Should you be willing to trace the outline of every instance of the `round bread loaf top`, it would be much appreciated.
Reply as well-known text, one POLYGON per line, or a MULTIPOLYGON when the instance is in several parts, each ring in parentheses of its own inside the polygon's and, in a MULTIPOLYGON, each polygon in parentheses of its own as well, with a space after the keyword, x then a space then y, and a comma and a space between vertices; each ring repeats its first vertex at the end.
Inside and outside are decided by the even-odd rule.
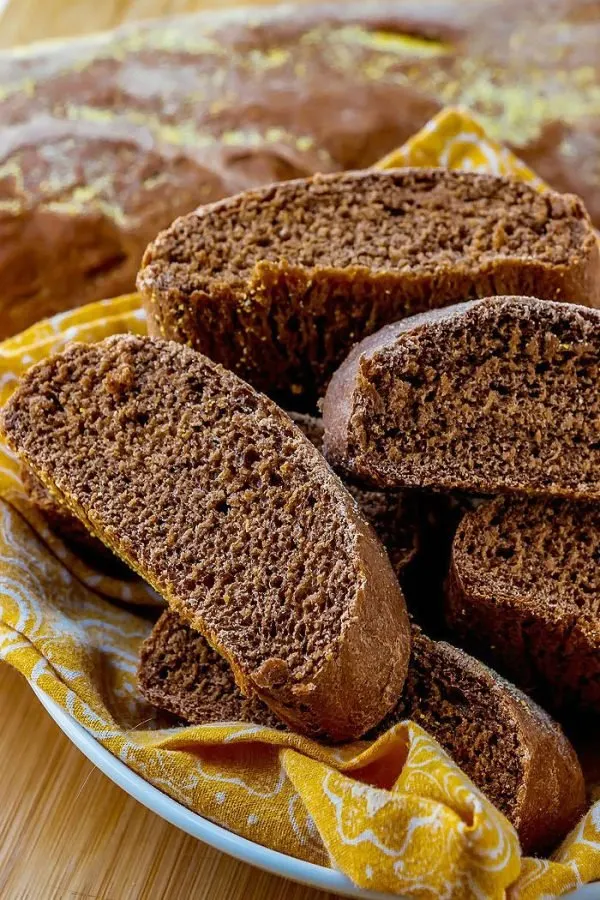
POLYGON ((93 345, 76 345, 30 369, 3 412, 3 426, 10 443, 45 485, 101 539, 137 571, 229 660, 243 691, 258 694, 298 730, 343 739, 358 736, 380 721, 396 700, 404 682, 409 656, 409 628, 403 596, 383 547, 321 455, 281 409, 221 366, 175 343, 120 334, 93 345))
POLYGON ((343 472, 379 488, 430 487, 490 494, 505 492, 564 496, 583 499, 600 498, 600 311, 524 297, 494 297, 433 311, 390 325, 358 344, 332 379, 322 408, 325 427, 325 455, 343 472))
POLYGON ((293 181, 251 191, 203 208, 177 220, 147 248, 137 282, 148 311, 151 333, 186 343, 228 367, 290 408, 310 408, 354 343, 383 325, 420 311, 490 294, 528 294, 587 305, 600 304, 600 258, 595 235, 582 202, 572 195, 542 194, 522 182, 489 175, 434 169, 407 169, 340 174, 293 181))

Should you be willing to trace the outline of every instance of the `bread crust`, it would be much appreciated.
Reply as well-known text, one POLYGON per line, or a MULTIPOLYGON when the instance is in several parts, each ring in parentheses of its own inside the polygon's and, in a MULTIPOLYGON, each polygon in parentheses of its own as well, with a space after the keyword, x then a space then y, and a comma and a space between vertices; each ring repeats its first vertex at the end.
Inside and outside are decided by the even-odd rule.
POLYGON ((517 803, 517 828, 524 853, 550 851, 578 821, 586 810, 586 789, 583 774, 575 751, 558 724, 551 719, 540 707, 511 685, 510 690, 513 699, 512 712, 520 722, 523 750, 527 755, 526 765, 527 776, 519 792, 517 803))
POLYGON ((353 605, 351 617, 321 668, 312 682, 281 690, 273 683, 282 675, 278 661, 268 662, 259 670, 252 673, 251 687, 280 717, 296 730, 318 734, 323 732, 336 740, 345 740, 362 735, 383 718, 380 709, 389 710, 395 704, 405 682, 410 656, 410 625, 403 598, 388 557, 370 525, 364 522, 353 505, 348 505, 348 513, 358 534, 358 552, 363 561, 361 568, 362 584, 353 605), (296 711, 306 707, 300 714, 296 711))
POLYGON ((425 638, 428 654, 438 653, 442 656, 448 669, 454 666, 486 685, 490 693, 489 702, 495 704, 494 712, 499 720, 505 722, 516 720, 522 773, 510 820, 518 832, 524 853, 550 851, 570 828, 574 826, 585 810, 586 792, 582 771, 575 751, 558 724, 547 715, 544 710, 513 685, 475 658, 448 643, 425 638))

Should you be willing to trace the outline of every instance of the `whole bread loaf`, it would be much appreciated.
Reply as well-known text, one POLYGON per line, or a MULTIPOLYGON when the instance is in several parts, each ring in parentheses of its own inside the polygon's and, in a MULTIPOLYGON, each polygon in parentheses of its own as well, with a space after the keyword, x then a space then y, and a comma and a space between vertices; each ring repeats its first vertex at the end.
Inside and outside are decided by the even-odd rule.
POLYGON ((484 3, 461 0, 383 0, 234 11, 222 11, 132 25, 106 34, 0 52, 0 338, 40 318, 81 303, 131 291, 145 245, 175 218, 203 204, 253 186, 309 174, 369 166, 411 136, 444 105, 461 104, 477 112, 492 136, 507 143, 557 190, 579 192, 600 225, 600 192, 595 161, 600 153, 600 102, 597 89, 600 23, 587 0, 500 0, 484 3))
POLYGON ((569 714, 582 709, 599 714, 600 706, 600 504, 576 504, 561 500, 516 499, 507 497, 494 500, 465 515, 455 535, 446 596, 447 624, 467 645, 486 658, 547 707, 569 714))
POLYGON ((251 191, 206 207, 176 221, 147 248, 138 280, 152 334, 186 343, 237 372, 243 378, 291 408, 312 407, 355 342, 386 324, 421 311, 491 294, 526 294, 587 305, 600 305, 600 257, 598 243, 584 206, 577 198, 550 193, 542 195, 527 184, 495 176, 436 169, 403 169, 380 172, 356 172, 297 180, 251 191))
POLYGON ((50 493, 29 467, 23 466, 21 470, 21 479, 30 503, 41 513, 49 528, 58 535, 87 561, 117 577, 126 577, 131 574, 129 570, 104 544, 90 533, 84 524, 50 493))
MULTIPOLYGON (((413 719, 435 737, 459 766, 514 825, 526 853, 551 848, 577 820, 584 810, 585 794, 583 779, 576 755, 558 725, 528 698, 473 657, 446 643, 433 641, 413 626, 411 661, 403 696, 371 738, 405 719, 413 719)), ((260 700, 243 697, 225 660, 212 650, 203 637, 172 612, 165 612, 142 646, 138 678, 141 692, 149 702, 195 725, 221 721, 247 721, 270 727, 284 726, 260 700)))
POLYGON ((600 311, 524 297, 495 297, 458 305, 416 316, 389 326, 359 343, 333 377, 324 401, 325 455, 344 472, 380 488, 429 487, 493 494, 501 492, 563 496, 584 499, 600 499, 600 391, 600 311))
POLYGON ((319 453, 285 413, 230 372, 189 349, 173 343, 119 334, 92 345, 77 344, 30 369, 2 413, 2 425, 9 443, 53 494, 88 524, 88 528, 145 579, 228 659, 243 692, 258 695, 297 730, 342 739, 357 737, 378 723, 395 703, 403 685, 409 657, 409 627, 403 596, 385 551, 352 499, 319 453))

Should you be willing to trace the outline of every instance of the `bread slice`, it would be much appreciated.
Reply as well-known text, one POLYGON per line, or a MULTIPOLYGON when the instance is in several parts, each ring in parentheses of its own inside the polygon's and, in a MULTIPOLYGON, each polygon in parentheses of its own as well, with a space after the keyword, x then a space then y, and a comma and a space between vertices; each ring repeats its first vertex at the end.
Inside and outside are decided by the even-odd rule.
POLYGON ((524 297, 495 297, 462 304, 407 319, 387 327, 358 344, 332 379, 324 402, 325 456, 343 472, 380 488, 419 487, 457 489, 488 494, 508 492, 600 499, 600 447, 598 425, 600 418, 600 311, 524 297))
POLYGON ((92 345, 76 345, 30 369, 4 410, 2 422, 8 441, 51 492, 150 584, 229 660, 243 693, 256 693, 297 730, 343 739, 359 736, 382 719, 396 700, 405 679, 409 653, 409 626, 403 596, 383 547, 358 511, 356 504, 321 456, 282 410, 225 369, 187 348, 167 342, 121 334, 92 345))
POLYGON ((307 408, 322 394, 332 374, 356 341, 386 324, 417 312, 491 294, 528 294, 587 305, 600 304, 600 258, 596 238, 582 202, 572 195, 542 194, 523 183, 489 175, 434 169, 406 169, 383 172, 371 171, 303 179, 251 191, 205 207, 177 220, 147 248, 138 280, 152 333, 188 344, 235 371, 252 384, 294 409, 307 408))
MULTIPOLYGON (((412 657, 403 697, 375 733, 380 733, 405 718, 413 719, 435 737, 463 770, 515 826, 526 852, 551 847, 576 821, 583 810, 585 799, 583 780, 577 757, 561 730, 538 706, 478 661, 446 643, 433 641, 413 626, 412 657)), ((208 646, 204 638, 171 612, 164 613, 142 646, 139 673, 140 690, 149 702, 195 725, 221 721, 247 721, 270 727, 283 727, 261 701, 243 697, 226 662, 208 646)))
MULTIPOLYGON (((524 852, 540 852, 551 849, 578 820, 585 808, 585 786, 577 755, 560 727, 534 702, 477 659, 444 641, 434 641, 413 627, 413 651, 404 693, 391 718, 411 718, 432 734, 473 781, 508 818, 517 830, 524 852)), ((389 717, 382 727, 390 724, 389 717)))
POLYGON ((144 698, 158 708, 172 713, 190 724, 205 724, 221 721, 234 721, 251 722, 269 727, 284 728, 282 721, 256 696, 245 696, 236 683, 233 672, 225 658, 213 649, 203 635, 184 622, 179 615, 169 610, 161 615, 148 638, 142 643, 138 673, 138 684, 144 698))
POLYGON ((600 714, 600 504, 575 504, 567 501, 499 498, 465 514, 454 539, 450 574, 447 587, 446 610, 448 624, 459 637, 549 707, 567 712, 584 709, 600 714))

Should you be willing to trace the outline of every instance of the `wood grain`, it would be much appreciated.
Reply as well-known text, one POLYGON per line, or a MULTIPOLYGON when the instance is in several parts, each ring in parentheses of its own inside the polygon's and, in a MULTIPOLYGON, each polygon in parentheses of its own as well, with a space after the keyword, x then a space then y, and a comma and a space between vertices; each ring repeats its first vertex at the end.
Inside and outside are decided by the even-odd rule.
MULTIPOLYGON (((9 0, 0 21, 0 48, 42 39, 81 34, 112 28, 123 22, 196 11, 200 9, 217 8, 221 9, 240 5, 241 0, 100 0, 96 3, 91 0, 9 0)), ((245 0, 245 5, 272 4, 276 0, 245 0)), ((311 0, 296 0, 296 2, 311 2, 311 0)))
POLYGON ((206 900, 333 900, 332 895, 296 885, 233 860, 186 835, 151 813, 109 781, 69 742, 41 706, 23 679, 5 664, 0 664, 0 898, 7 900, 206 900))
MULTIPOLYGON (((333 896, 290 883, 235 861, 189 837, 151 813, 109 781, 70 743, 43 709, 23 679, 0 662, 0 893, 2 900, 203 900, 330 900, 333 896)), ((0 47, 39 39, 89 32, 111 27, 122 21, 187 11, 210 6, 198 0, 24 0, 10 0, 0 20, 0 47)), ((229 0, 216 0, 219 7, 237 5, 229 0)))

